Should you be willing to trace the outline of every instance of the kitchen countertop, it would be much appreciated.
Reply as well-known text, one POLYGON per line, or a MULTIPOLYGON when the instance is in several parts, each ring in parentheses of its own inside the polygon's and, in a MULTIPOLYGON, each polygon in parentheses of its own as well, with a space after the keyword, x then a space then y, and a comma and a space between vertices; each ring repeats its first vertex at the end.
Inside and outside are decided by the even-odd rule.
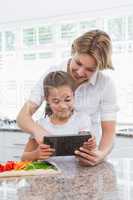
POLYGON ((61 169, 61 173, 56 175, 52 174, 49 176, 39 176, 18 178, 0 179, 0 200, 72 200, 132 200, 133 192, 133 138, 128 137, 116 136, 116 142, 115 147, 110 155, 106 161, 94 167, 84 167, 80 166, 74 156, 64 157, 60 157, 52 158, 51 161, 55 162, 60 169, 61 169))
POLYGON ((5 132, 3 131, 9 132, 13 132, 11 131, 16 132, 25 132, 18 128, 0 128, 0 132, 5 132))
POLYGON ((70 200, 116 200, 131 200, 133 193, 133 171, 132 173, 133 165, 133 158, 115 158, 111 157, 106 161, 94 167, 81 167, 78 163, 74 156, 69 156, 67 157, 60 157, 52 158, 52 162, 53 160, 61 170, 61 174, 46 176, 44 175, 42 176, 18 178, 1 179, 0 182, 0 200, 4 200, 8 199, 13 200, 65 200, 63 199, 70 200))

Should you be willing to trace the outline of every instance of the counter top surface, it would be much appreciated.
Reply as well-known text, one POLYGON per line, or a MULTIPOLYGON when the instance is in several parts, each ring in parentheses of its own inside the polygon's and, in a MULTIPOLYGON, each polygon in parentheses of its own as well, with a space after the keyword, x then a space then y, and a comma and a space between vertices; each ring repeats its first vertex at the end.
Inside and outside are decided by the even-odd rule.
POLYGON ((133 138, 128 138, 118 137, 116 140, 116 145, 112 152, 106 161, 94 167, 84 167, 80 166, 78 162, 74 156, 62 157, 54 157, 50 159, 51 162, 55 162, 60 169, 62 173, 56 174, 52 174, 48 176, 39 176, 18 178, 0 179, 0 200, 72 200, 122 200, 132 200, 133 192, 133 138))
POLYGON ((19 128, 0 128, 0 132, 6 132, 4 131, 11 132, 13 131, 14 132, 24 132, 19 128))
POLYGON ((1 200, 7 199, 2 196, 5 187, 5 193, 9 199, 8 195, 10 194, 10 200, 55 200, 72 200, 70 199, 77 200, 131 200, 133 192, 133 171, 132 173, 133 165, 133 159, 129 158, 110 158, 106 161, 94 167, 81 167, 77 161, 74 156, 68 157, 62 157, 52 158, 51 162, 54 161, 61 170, 61 174, 52 175, 48 176, 39 176, 19 178, 1 179, 0 182, 0 190, 1 200), (11 192, 13 196, 11 199, 11 192), (16 195, 16 199, 15 198, 14 194, 16 195))

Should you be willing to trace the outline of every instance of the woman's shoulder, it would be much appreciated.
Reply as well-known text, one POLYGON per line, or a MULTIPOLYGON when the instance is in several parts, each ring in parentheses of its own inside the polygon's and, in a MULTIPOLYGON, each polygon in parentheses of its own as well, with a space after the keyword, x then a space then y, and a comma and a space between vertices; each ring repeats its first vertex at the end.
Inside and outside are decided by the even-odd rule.
POLYGON ((105 71, 99 71, 97 77, 97 78, 99 81, 108 82, 114 82, 115 74, 116 73, 108 70, 105 71))
POLYGON ((96 82, 97 86, 99 86, 101 88, 105 88, 109 86, 110 88, 110 84, 113 88, 115 84, 115 75, 113 73, 109 74, 109 72, 107 72, 99 71, 97 77, 97 81, 96 82))
POLYGON ((91 78, 91 80, 85 84, 87 87, 87 88, 90 87, 90 82, 91 82, 94 87, 94 88, 99 89, 103 88, 109 84, 113 84, 115 79, 114 77, 116 76, 111 72, 108 70, 104 71, 100 71, 100 70, 96 72, 91 78))

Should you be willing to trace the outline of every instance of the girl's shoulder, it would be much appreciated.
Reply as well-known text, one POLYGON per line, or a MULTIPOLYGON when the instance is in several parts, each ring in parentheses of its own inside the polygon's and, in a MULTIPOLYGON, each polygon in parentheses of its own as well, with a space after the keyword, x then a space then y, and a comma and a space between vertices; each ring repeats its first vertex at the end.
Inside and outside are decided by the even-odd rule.
POLYGON ((44 124, 48 124, 49 122, 49 117, 45 116, 47 117, 42 117, 36 121, 38 124, 43 126, 44 124))
POLYGON ((78 127, 79 131, 90 131, 91 129, 91 119, 89 115, 84 112, 75 112, 75 123, 78 127))
POLYGON ((83 122, 87 120, 87 121, 91 119, 90 118, 89 115, 84 112, 78 111, 74 111, 74 114, 73 115, 75 120, 78 121, 79 121, 79 123, 83 122))

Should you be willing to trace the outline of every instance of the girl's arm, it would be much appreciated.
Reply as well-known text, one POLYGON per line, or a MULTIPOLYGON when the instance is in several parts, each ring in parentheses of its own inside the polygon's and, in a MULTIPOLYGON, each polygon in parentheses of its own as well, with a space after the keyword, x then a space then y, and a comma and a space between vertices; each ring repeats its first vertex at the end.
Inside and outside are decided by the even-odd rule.
POLYGON ((21 158, 22 161, 30 161, 43 160, 47 159, 51 156, 52 156, 55 150, 49 147, 51 146, 45 144, 41 144, 39 146, 35 139, 29 139, 28 143, 27 143, 25 148, 24 151, 24 152, 21 158))
POLYGON ((35 139, 29 139, 28 143, 26 145, 23 153, 21 157, 21 160, 24 161, 30 161, 28 160, 33 161, 38 160, 37 155, 36 149, 37 149, 39 145, 37 143, 35 139))

